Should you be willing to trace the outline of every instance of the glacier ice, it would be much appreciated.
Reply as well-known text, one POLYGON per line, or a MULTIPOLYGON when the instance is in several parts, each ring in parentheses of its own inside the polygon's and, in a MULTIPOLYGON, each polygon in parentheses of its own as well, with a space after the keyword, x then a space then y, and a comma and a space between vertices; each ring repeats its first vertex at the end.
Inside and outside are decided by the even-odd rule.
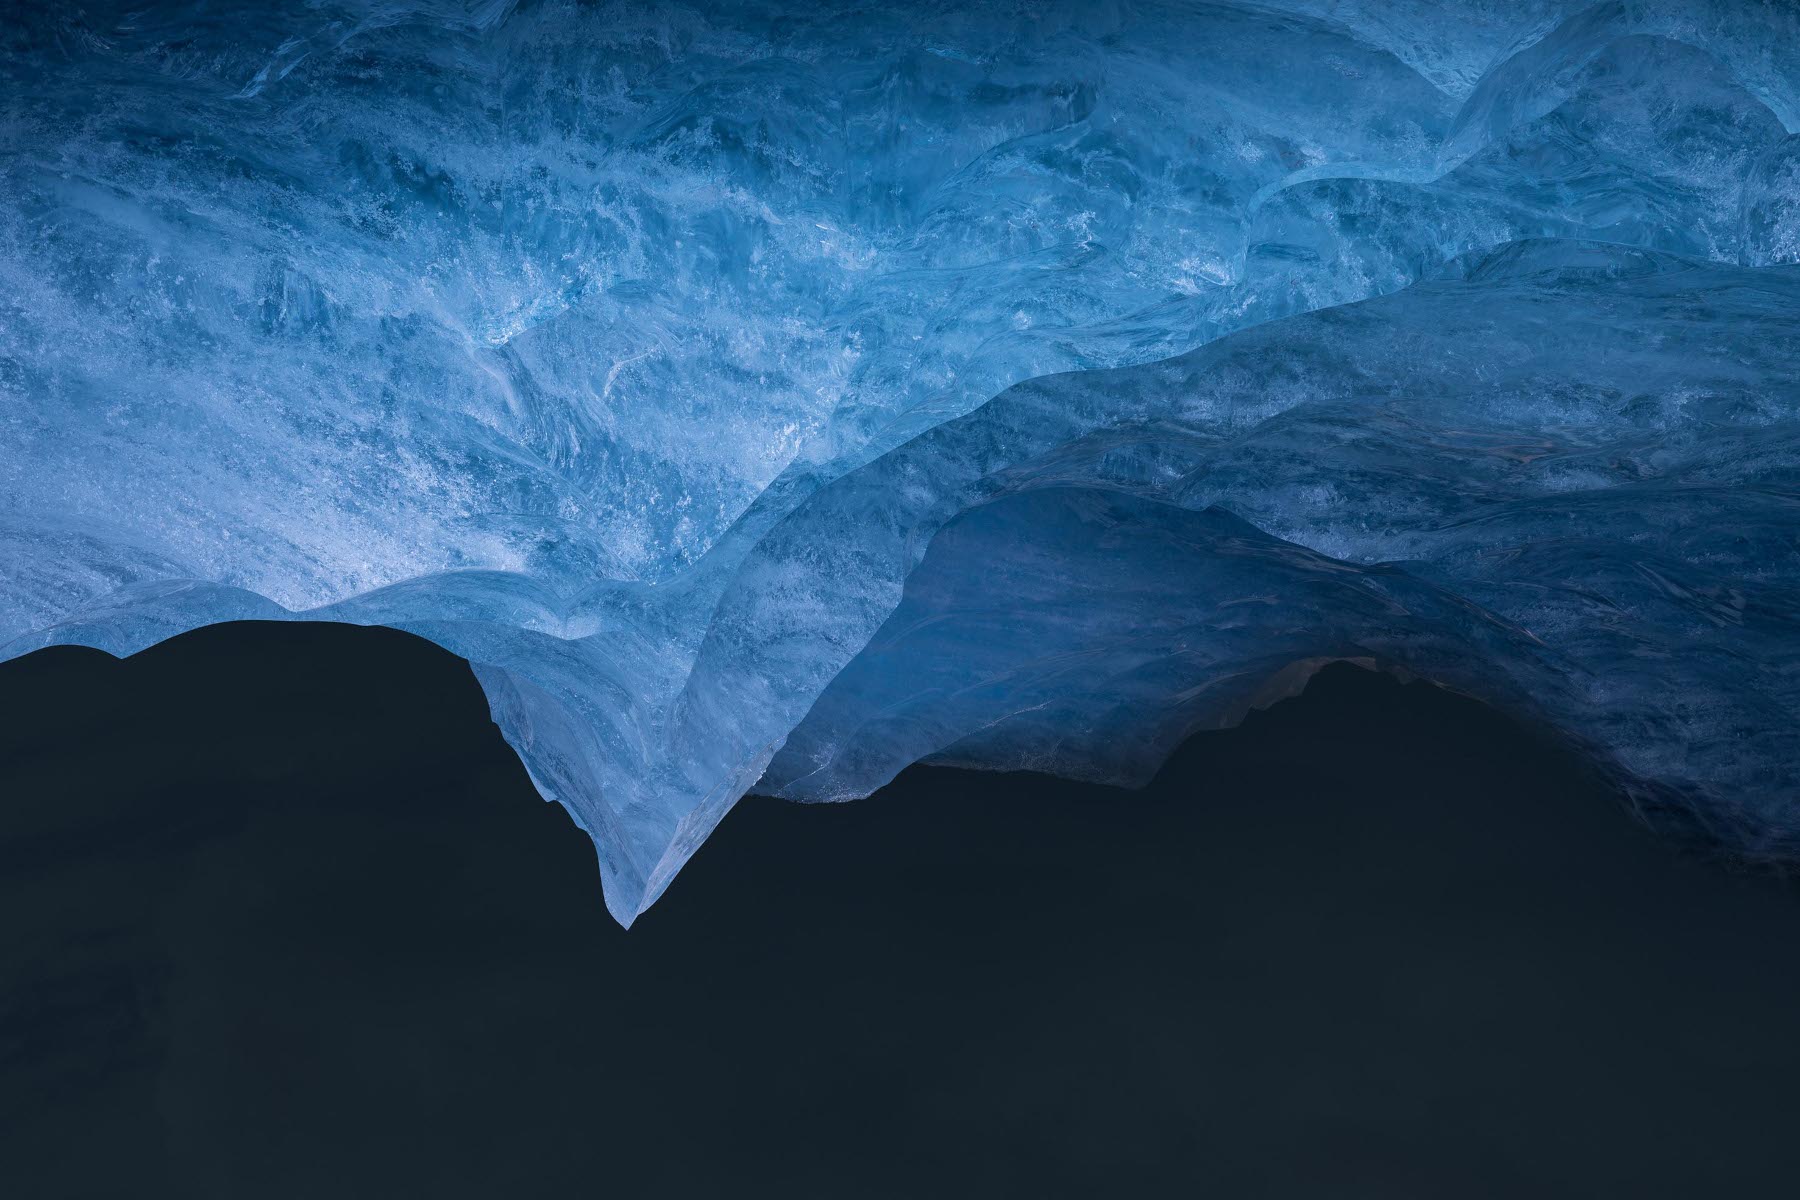
POLYGON ((887 11, 844 3, 599 4, 367 0, 272 4, 15 5, 0 30, 0 656, 71 642, 125 654, 211 621, 302 618, 396 625, 468 657, 535 782, 595 838, 609 908, 629 924, 748 788, 814 801, 862 796, 919 759, 1135 782, 1192 730, 1230 723, 1337 657, 1436 680, 1559 733, 1654 815, 1756 859, 1800 855, 1800 8, 1778 0, 1271 0, 1229 3, 962 0, 887 11))

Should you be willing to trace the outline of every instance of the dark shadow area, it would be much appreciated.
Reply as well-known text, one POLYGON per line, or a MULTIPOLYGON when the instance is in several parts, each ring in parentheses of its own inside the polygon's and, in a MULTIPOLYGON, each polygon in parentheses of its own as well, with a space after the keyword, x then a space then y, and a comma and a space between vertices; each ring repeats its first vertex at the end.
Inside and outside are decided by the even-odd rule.
POLYGON ((869 802, 819 809, 748 799, 629 935, 606 916, 590 845, 559 808, 538 801, 461 660, 391 630, 250 624, 206 629, 124 661, 62 648, 0 666, 0 1190, 6 1197, 527 1197, 1730 1196, 1789 1193, 1800 1169, 1800 902, 1789 885, 1686 859, 1638 828, 1577 766, 1473 703, 1342 667, 1239 730, 1194 738, 1147 793, 917 767, 869 802))

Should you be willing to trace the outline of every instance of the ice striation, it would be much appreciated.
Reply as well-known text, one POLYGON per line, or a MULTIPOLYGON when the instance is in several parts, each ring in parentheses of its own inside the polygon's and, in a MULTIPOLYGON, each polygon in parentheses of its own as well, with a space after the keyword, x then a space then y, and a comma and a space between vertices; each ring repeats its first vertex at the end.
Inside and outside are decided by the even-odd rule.
POLYGON ((1753 859, 1800 857, 1800 9, 1782 0, 1264 0, 1258 3, 943 2, 892 11, 848 4, 191 3, 13 6, 0 39, 0 656, 71 642, 125 654, 208 622, 296 618, 396 625, 468 656, 532 778, 594 837, 610 910, 629 924, 749 788, 814 802, 863 796, 922 759, 1139 783, 1193 730, 1232 723, 1332 659, 1353 659, 1469 693, 1567 738, 1654 817, 1753 859))

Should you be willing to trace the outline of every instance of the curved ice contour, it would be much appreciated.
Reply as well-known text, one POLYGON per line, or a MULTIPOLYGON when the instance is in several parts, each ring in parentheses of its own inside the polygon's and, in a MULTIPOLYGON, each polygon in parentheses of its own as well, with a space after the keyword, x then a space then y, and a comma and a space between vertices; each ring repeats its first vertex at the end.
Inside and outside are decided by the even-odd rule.
POLYGON ((1430 677, 1561 731, 1645 804, 1753 857, 1800 851, 1800 182, 1800 9, 1778 1, 1347 0, 1017 5, 959 0, 901 12, 817 3, 677 6, 392 2, 24 8, 0 33, 0 654, 71 641, 125 654, 206 622, 297 617, 400 626, 469 657, 533 779, 594 836, 610 909, 629 924, 747 788, 815 801, 864 795, 919 758, 1137 782, 1192 729, 1229 723, 1335 657, 1430 677))

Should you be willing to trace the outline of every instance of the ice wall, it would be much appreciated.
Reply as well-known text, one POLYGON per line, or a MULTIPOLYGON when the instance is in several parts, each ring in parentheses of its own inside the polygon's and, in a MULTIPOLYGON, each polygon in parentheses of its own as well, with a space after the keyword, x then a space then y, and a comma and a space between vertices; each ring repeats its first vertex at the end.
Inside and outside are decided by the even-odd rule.
POLYGON ((1800 837, 1796 456, 1800 329, 1800 8, 1751 0, 1000 4, 455 4, 15 5, 0 42, 0 654, 73 641, 125 654, 198 624, 252 616, 395 624, 469 656, 533 778, 596 838, 610 908, 629 923, 749 786, 813 800, 863 795, 918 757, 1138 780, 1188 731, 1233 719, 1319 657, 1357 657, 1438 680, 1560 729, 1645 802, 1750 855, 1787 857, 1800 837))

